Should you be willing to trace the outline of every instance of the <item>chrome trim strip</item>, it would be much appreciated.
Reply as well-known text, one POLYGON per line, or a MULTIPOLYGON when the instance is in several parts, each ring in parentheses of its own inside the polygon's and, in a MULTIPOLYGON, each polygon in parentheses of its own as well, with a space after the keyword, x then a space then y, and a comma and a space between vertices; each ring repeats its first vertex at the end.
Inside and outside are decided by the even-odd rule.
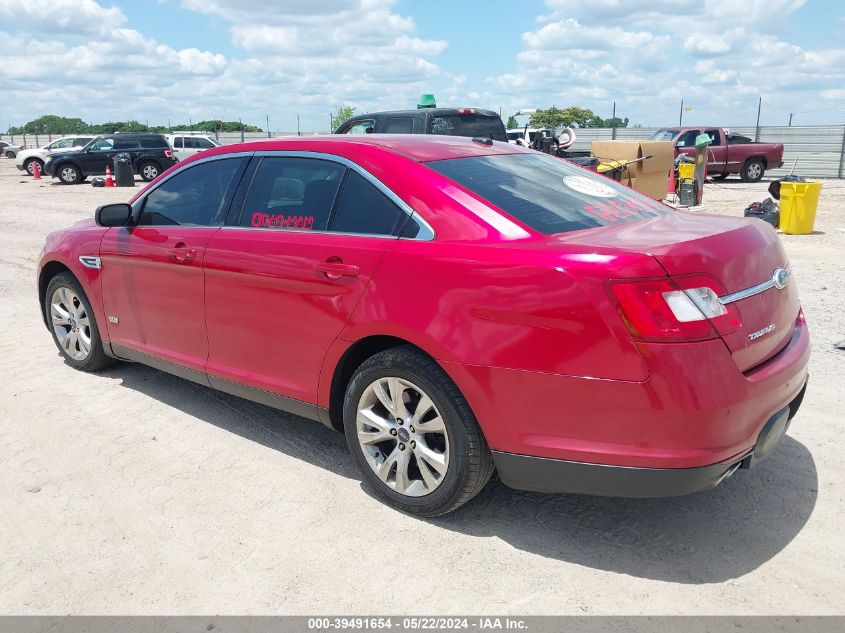
POLYGON ((101 258, 96 256, 79 256, 79 260, 82 265, 88 268, 95 269, 101 269, 102 265, 101 258))
MULTIPOLYGON (((732 293, 719 297, 720 304, 725 305, 751 297, 766 291, 777 286, 774 277, 780 269, 776 269, 773 277, 761 283, 751 287, 732 293)), ((791 267, 787 266, 785 270, 789 271, 791 267)))
MULTIPOLYGON (((208 162, 230 158, 249 157, 275 157, 310 158, 326 160, 338 163, 357 172, 377 188, 416 222, 420 228, 416 238, 404 238, 392 236, 341 233, 325 231, 302 231, 305 232, 355 236, 378 237, 396 239, 408 239, 420 241, 430 241, 434 239, 435 233, 433 229, 419 214, 372 174, 354 162, 344 157, 320 152, 285 150, 261 150, 259 151, 224 153, 198 159, 181 168, 176 169, 137 199, 133 205, 133 215, 136 205, 142 205, 147 196, 153 191, 176 175, 193 166, 208 162)), ((243 228, 257 230, 257 227, 233 227, 224 225, 220 228, 243 228)), ((281 230, 292 231, 290 228, 281 230)))

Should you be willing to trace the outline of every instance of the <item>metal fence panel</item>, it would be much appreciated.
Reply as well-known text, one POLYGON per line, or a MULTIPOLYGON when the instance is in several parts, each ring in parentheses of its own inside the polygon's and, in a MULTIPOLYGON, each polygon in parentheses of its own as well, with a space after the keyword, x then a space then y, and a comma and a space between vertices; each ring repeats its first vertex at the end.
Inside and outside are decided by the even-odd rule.
MULTIPOLYGON (((784 144, 784 168, 767 170, 767 175, 780 176, 787 174, 794 168, 795 173, 803 176, 819 178, 842 178, 845 164, 845 125, 831 126, 768 126, 760 128, 760 142, 778 142, 784 144)), ((592 140, 612 140, 613 132, 612 128, 585 128, 576 130, 577 140, 572 149, 589 151, 592 140)), ((21 144, 27 147, 39 147, 57 135, 16 135, 0 134, 0 139, 15 145, 21 144)), ((229 144, 269 138, 266 132, 228 132, 217 135, 220 143, 229 144)), ((627 140, 646 139, 659 128, 616 128, 616 140, 627 140)), ((755 126, 731 127, 729 131, 754 138, 755 126)), ((296 132, 277 132, 269 135, 273 138, 296 136, 296 132)), ((312 132, 302 136, 312 136, 312 132)))

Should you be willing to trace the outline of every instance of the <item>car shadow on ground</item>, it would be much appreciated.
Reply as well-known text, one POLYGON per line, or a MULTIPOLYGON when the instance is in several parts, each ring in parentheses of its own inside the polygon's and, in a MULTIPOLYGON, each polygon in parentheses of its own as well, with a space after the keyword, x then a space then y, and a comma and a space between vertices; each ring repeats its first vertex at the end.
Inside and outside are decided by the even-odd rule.
MULTIPOLYGON (((509 489, 494 478, 481 494, 463 508, 447 516, 429 520, 434 525, 472 536, 498 538, 520 550, 583 566, 650 579, 693 584, 721 582, 747 574, 768 561, 788 545, 808 521, 816 502, 818 485, 815 463, 807 447, 787 435, 774 453, 752 470, 741 470, 714 490, 684 497, 660 499, 626 499, 532 493, 509 489)), ((101 373, 127 387, 242 437, 348 478, 360 479, 342 435, 313 422, 195 384, 140 365, 121 363, 101 373)), ((375 499, 367 484, 361 487, 375 499)), ((793 423, 801 425, 800 413, 793 423)))

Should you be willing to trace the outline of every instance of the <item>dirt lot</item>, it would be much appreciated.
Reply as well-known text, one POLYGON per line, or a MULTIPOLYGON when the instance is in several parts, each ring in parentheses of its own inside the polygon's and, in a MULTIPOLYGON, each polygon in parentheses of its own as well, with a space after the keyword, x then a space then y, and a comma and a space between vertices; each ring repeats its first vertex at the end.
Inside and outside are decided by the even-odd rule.
MULTIPOLYGON (((92 214, 98 203, 128 199, 130 190, 61 186, 20 176, 11 160, 0 159, 0 408, 0 608, 1 614, 282 614, 525 613, 842 614, 845 585, 843 436, 845 431, 845 353, 832 345, 845 337, 845 181, 826 181, 815 236, 782 236, 800 286, 814 347, 810 387, 802 410, 775 454, 755 470, 741 472, 714 491, 670 500, 624 500, 515 492, 495 483, 460 512, 434 521, 417 520, 384 507, 363 488, 340 435, 319 426, 137 365, 122 364, 95 376, 76 372, 62 363, 39 316, 34 287, 35 264, 46 233, 92 214)), ((764 198, 766 186, 728 182, 707 187, 705 209, 738 215, 747 203, 764 198)))

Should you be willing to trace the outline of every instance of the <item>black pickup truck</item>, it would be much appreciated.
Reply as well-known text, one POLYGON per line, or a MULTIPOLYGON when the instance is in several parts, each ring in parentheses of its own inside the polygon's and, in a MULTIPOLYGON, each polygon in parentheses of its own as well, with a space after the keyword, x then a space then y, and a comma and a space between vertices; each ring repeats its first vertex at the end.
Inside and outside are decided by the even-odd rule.
POLYGON ((88 176, 105 174, 107 164, 114 173, 114 159, 117 154, 126 153, 130 155, 134 173, 138 174, 146 181, 151 181, 177 162, 172 149, 163 135, 151 133, 118 133, 98 136, 80 150, 62 153, 50 154, 46 157, 44 168, 47 174, 58 179, 65 184, 77 184, 83 182, 88 176))
POLYGON ((471 137, 487 137, 497 141, 508 142, 502 118, 494 111, 472 108, 420 108, 422 109, 378 112, 358 115, 346 120, 335 130, 334 134, 358 134, 377 133, 400 134, 434 134, 471 137))

